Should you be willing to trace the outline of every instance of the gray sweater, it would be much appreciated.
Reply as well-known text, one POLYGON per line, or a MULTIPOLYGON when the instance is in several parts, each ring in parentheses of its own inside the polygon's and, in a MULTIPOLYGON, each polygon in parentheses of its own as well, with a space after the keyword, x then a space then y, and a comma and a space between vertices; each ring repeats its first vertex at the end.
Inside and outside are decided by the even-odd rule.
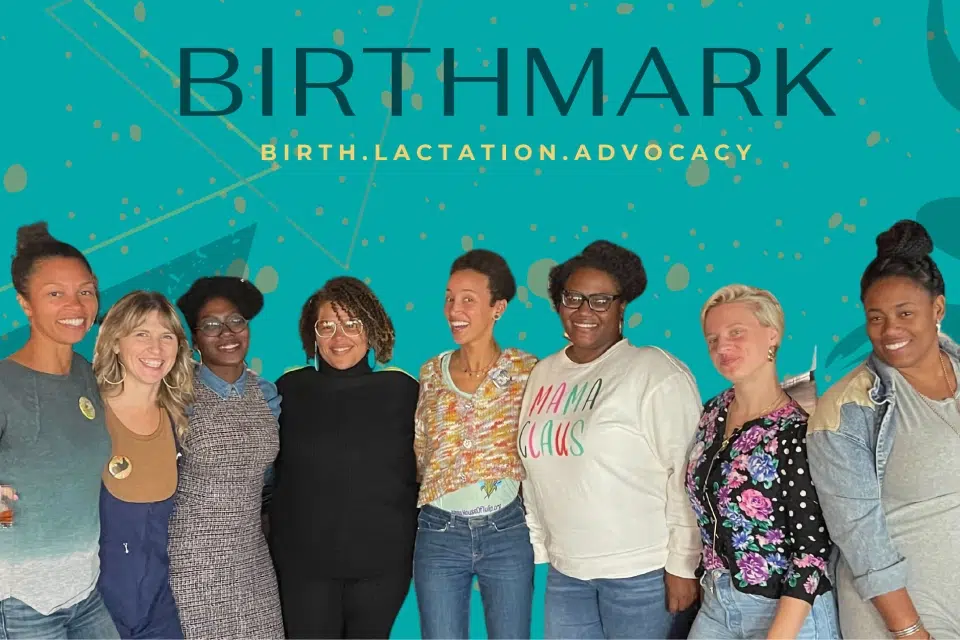
POLYGON ((12 486, 18 493, 13 527, 0 530, 0 601, 12 596, 45 615, 83 601, 95 588, 99 574, 99 496, 102 472, 112 450, 104 419, 104 409, 90 364, 85 358, 75 353, 69 375, 59 375, 37 372, 8 359, 0 361, 0 484, 12 486))

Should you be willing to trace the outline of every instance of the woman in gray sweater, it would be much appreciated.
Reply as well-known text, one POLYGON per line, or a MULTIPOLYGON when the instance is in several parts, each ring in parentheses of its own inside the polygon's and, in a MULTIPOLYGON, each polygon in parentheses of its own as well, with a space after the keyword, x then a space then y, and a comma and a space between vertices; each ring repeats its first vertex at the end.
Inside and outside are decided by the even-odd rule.
POLYGON ((43 222, 18 229, 16 254, 12 263, 12 282, 30 326, 30 337, 23 347, 0 363, 0 485, 6 505, 4 521, 10 525, 0 529, 0 638, 51 637, 118 638, 117 630, 96 589, 99 572, 99 500, 102 469, 110 453, 110 440, 104 424, 104 410, 90 363, 73 350, 93 325, 99 308, 97 281, 81 251, 50 236, 43 222))

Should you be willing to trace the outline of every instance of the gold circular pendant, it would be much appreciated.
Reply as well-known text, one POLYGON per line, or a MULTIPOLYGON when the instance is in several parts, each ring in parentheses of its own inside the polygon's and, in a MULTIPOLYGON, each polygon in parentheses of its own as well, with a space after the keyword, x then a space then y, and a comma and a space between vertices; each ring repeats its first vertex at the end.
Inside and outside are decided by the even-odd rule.
POLYGON ((79 407, 81 412, 87 419, 92 420, 96 417, 96 412, 93 403, 87 398, 82 395, 79 399, 79 407))
POLYGON ((132 471, 132 465, 129 459, 124 456, 113 456, 108 465, 108 472, 116 479, 121 480, 129 476, 132 471))

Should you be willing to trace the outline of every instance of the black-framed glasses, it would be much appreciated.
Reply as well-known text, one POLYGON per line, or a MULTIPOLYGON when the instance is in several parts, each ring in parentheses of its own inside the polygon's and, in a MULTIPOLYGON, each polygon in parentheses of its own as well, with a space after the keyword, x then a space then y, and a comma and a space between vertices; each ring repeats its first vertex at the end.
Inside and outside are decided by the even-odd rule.
POLYGON ((239 314, 233 314, 222 320, 215 318, 207 318, 202 320, 196 330, 201 334, 208 337, 219 337, 223 332, 225 328, 230 330, 234 334, 243 332, 248 327, 248 320, 239 314))
POLYGON ((565 307, 572 309, 579 309, 583 304, 585 300, 588 304, 589 308, 597 312, 604 312, 608 310, 614 301, 621 296, 618 294, 611 294, 599 293, 587 295, 580 292, 564 290, 561 293, 561 304, 565 307))
POLYGON ((363 332, 363 324, 360 319, 350 318, 341 322, 327 321, 318 320, 315 324, 315 332, 318 337, 323 339, 327 339, 331 338, 335 335, 338 328, 348 337, 357 337, 363 332))

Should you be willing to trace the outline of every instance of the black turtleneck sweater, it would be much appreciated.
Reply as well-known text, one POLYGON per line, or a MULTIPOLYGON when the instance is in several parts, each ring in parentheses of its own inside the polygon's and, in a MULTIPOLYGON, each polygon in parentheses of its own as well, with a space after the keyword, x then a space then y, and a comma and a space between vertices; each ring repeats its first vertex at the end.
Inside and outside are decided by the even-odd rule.
POLYGON ((410 570, 417 525, 417 500, 416 463, 414 451, 414 419, 419 389, 418 381, 403 372, 390 370, 373 372, 366 358, 349 370, 335 370, 318 357, 320 370, 308 367, 285 373, 276 383, 282 398, 280 422, 280 445, 270 513, 271 550, 278 571, 286 580, 299 575, 332 578, 359 578, 410 570))

